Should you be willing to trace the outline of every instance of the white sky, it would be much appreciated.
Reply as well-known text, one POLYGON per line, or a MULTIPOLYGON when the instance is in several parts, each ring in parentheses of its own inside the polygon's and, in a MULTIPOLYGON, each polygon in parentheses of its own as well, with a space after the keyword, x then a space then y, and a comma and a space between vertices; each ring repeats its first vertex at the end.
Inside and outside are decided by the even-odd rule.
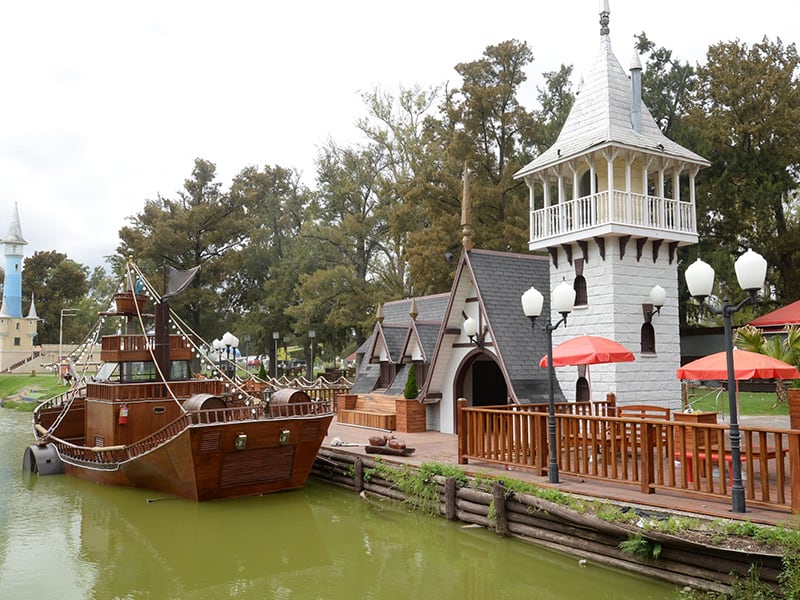
MULTIPOLYGON (((486 47, 512 38, 529 43, 535 57, 521 102, 532 110, 541 73, 573 63, 576 83, 594 58, 599 43, 598 0, 527 1, 421 0, 387 3, 370 0, 218 0, 141 0, 134 2, 75 0, 5 1, 0 10, 0 80, 5 84, 0 103, 0 237, 6 234, 14 203, 18 202, 27 255, 55 249, 88 266, 102 265, 118 244, 118 230, 158 194, 174 198, 198 157, 215 163, 224 190, 244 166, 278 165, 301 170, 308 185, 314 185, 314 158, 329 137, 344 145, 358 140, 354 122, 366 114, 359 93, 377 87, 393 93, 399 86, 460 84, 453 65, 479 59, 486 47)), ((612 45, 624 68, 633 56, 633 35, 644 30, 650 39, 692 64, 703 60, 708 45, 737 38, 749 44, 779 37, 787 44, 797 41, 800 4, 787 0, 676 0, 670 1, 610 0, 612 45)))

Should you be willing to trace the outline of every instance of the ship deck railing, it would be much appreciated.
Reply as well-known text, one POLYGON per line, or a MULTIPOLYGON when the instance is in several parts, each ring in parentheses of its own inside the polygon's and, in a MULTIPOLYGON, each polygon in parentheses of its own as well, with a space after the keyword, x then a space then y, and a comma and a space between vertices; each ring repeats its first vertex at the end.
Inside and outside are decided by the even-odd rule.
POLYGON ((53 436, 47 436, 46 440, 54 444, 62 458, 66 457, 90 466, 95 465, 99 468, 122 463, 157 449, 172 440, 192 425, 196 425, 302 417, 313 417, 332 414, 330 402, 324 401, 314 401, 306 403, 289 403, 272 406, 256 405, 240 406, 216 409, 204 409, 188 411, 154 433, 131 444, 116 446, 100 446, 90 447, 74 444, 53 436))

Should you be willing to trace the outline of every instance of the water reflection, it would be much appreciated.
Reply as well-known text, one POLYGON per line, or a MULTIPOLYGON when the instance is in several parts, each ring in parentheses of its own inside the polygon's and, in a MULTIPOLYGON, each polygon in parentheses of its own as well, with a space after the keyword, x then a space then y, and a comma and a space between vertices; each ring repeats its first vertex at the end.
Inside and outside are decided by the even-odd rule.
POLYGON ((581 567, 575 559, 508 539, 500 539, 487 531, 369 503, 348 491, 312 481, 305 489, 266 496, 199 504, 157 495, 150 491, 101 487, 62 476, 24 479, 20 468, 23 450, 28 441, 28 416, 0 410, 0 505, 7 508, 0 512, 0 598, 49 597, 70 598, 201 599, 217 598, 336 599, 437 598, 441 599, 526 598, 561 599, 599 598, 618 599, 674 598, 672 587, 594 566, 581 567))

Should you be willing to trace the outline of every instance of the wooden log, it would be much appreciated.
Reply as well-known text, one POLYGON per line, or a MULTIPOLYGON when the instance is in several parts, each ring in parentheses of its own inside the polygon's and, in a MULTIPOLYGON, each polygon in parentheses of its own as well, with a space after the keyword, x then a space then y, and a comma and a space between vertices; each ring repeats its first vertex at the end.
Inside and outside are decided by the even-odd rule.
POLYGON ((508 526, 506 509, 506 488, 502 483, 494 482, 492 492, 495 514, 495 531, 496 535, 503 537, 506 535, 508 526))
POLYGON ((354 467, 355 471, 354 478, 354 489, 358 494, 364 489, 363 486, 364 482, 363 479, 363 461, 359 458, 355 459, 354 467))
POLYGON ((444 514, 448 520, 455 520, 456 516, 456 481, 453 477, 445 479, 444 492, 444 514))
POLYGON ((457 512, 468 512, 479 515, 483 516, 487 516, 489 513, 489 505, 479 504, 460 499, 456 501, 457 512))
POLYGON ((487 528, 491 527, 492 523, 487 517, 478 515, 474 513, 465 511, 457 511, 457 516, 459 520, 465 523, 472 524, 480 525, 487 528))
POLYGON ((457 490, 457 498, 466 500, 478 504, 484 504, 488 506, 492 501, 491 495, 486 492, 467 488, 461 488, 457 490))
MULTIPOLYGON (((541 537, 533 537, 525 533, 523 525, 510 526, 509 532, 516 537, 545 548, 585 559, 590 562, 630 572, 633 570, 638 573, 647 577, 652 577, 682 586, 690 586, 695 588, 723 593, 731 593, 731 586, 715 579, 692 576, 688 574, 670 572, 646 564, 636 563, 636 568, 632 569, 632 564, 628 557, 620 558, 605 553, 606 548, 600 548, 589 550, 572 546, 570 540, 545 539, 541 537)), ((535 532, 528 532, 535 536, 535 532)))

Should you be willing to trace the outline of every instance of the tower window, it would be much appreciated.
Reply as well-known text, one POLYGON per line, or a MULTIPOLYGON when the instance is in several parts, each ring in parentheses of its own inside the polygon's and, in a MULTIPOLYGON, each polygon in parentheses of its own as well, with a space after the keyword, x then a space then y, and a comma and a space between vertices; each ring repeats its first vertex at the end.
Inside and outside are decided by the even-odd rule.
POLYGON ((14 340, 14 346, 20 346, 21 344, 21 338, 17 337, 15 337, 14 340))
POLYGON ((575 291, 575 306, 588 306, 588 301, 587 282, 583 275, 584 259, 582 258, 576 258, 574 263, 575 265, 575 273, 576 275, 573 283, 573 287, 575 291))
POLYGON ((642 324, 640 335, 641 339, 641 353, 653 354, 656 353, 655 338, 655 333, 653 325, 649 321, 642 324))

